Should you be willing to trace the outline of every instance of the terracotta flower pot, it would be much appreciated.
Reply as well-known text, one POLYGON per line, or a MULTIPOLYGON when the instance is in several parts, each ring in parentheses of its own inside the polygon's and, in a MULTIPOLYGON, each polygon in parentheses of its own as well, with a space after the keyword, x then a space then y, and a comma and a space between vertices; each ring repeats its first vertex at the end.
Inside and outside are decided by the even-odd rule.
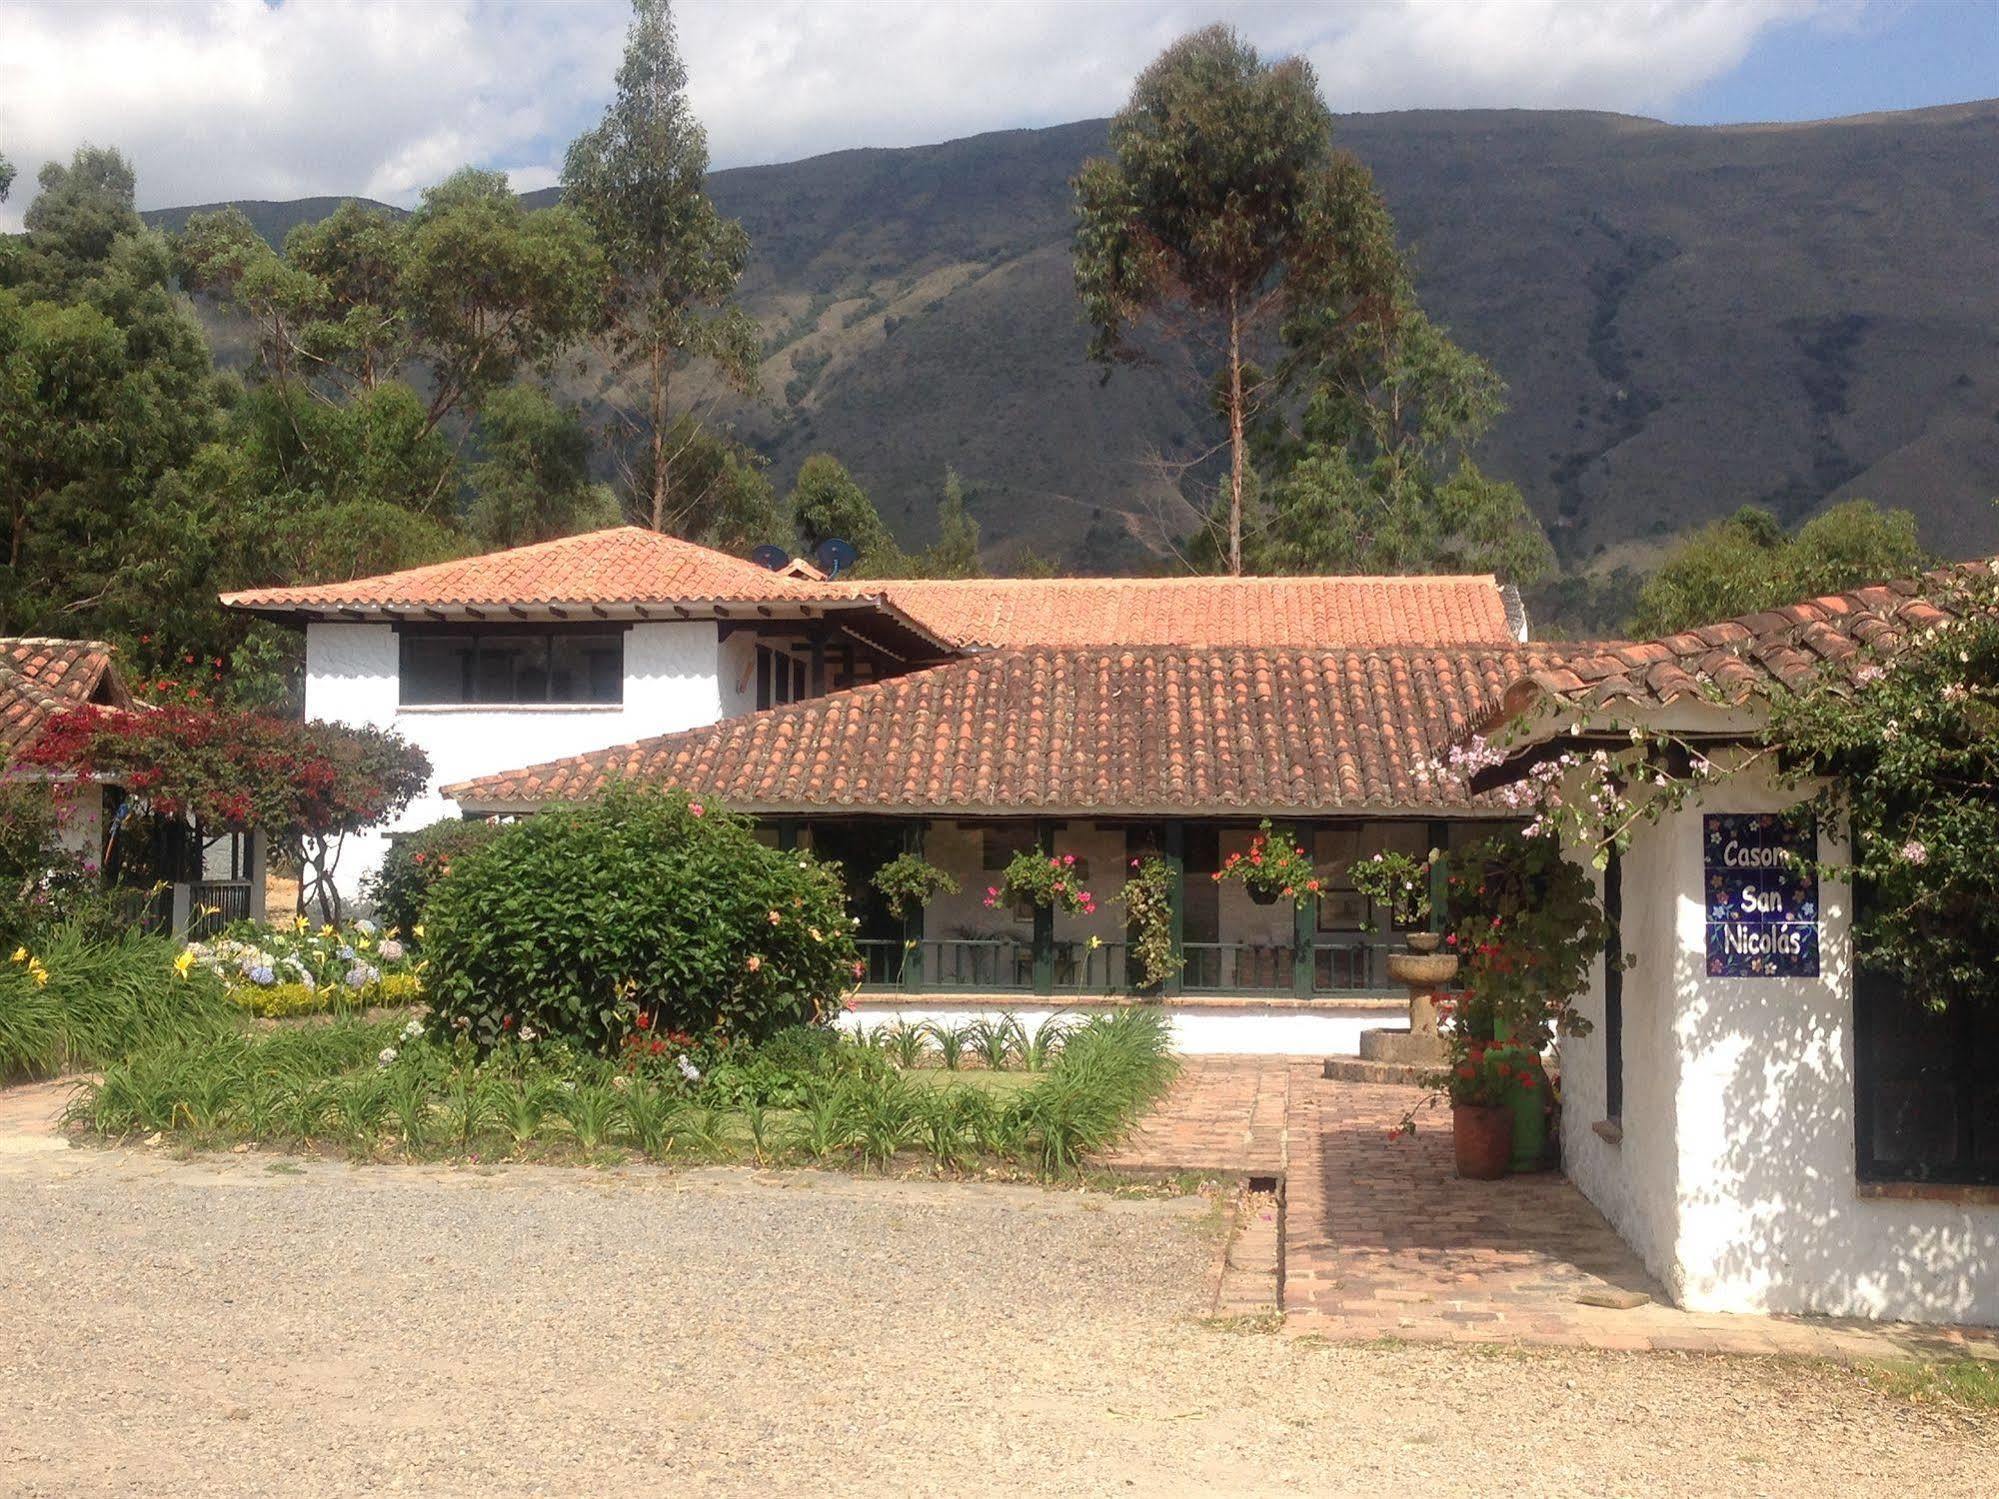
POLYGON ((1452 1111, 1455 1161, 1458 1176, 1475 1180, 1495 1180, 1505 1177, 1509 1171, 1513 1139, 1513 1112, 1505 1106, 1454 1105, 1452 1111))

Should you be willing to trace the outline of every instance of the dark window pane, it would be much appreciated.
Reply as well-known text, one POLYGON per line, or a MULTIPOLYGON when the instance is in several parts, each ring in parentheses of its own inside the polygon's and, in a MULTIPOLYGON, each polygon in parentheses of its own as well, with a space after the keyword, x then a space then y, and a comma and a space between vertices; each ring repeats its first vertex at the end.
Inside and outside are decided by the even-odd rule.
POLYGON ((756 650, 757 683, 756 688, 756 706, 759 711, 768 709, 774 705, 772 678, 772 656, 768 650, 760 646, 756 650))
POLYGON ((548 700, 555 702, 596 703, 616 703, 622 701, 622 635, 557 635, 551 638, 548 700))
POLYGON ((545 700, 547 639, 539 636, 485 635, 480 637, 475 682, 475 702, 497 704, 545 700), (536 689, 533 697, 523 697, 524 682, 536 689))
POLYGON ((469 635, 403 635, 401 642, 400 701, 411 704, 463 703, 470 700, 473 642, 469 635))

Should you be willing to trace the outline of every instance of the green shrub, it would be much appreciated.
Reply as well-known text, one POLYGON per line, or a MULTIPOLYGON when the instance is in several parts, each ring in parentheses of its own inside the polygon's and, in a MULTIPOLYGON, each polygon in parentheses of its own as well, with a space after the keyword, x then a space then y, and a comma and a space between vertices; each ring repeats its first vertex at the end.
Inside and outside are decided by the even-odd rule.
POLYGON ((452 868, 455 860, 488 844, 502 831, 499 825, 480 820, 448 819, 395 838, 379 870, 364 882, 363 895, 373 906, 376 920, 408 937, 416 936, 415 928, 424 924, 424 910, 433 889, 452 868))
POLYGON ((8 951, 63 922, 98 895, 96 878, 84 860, 60 846, 58 832, 67 809, 50 786, 40 782, 0 783, 0 951, 8 951))
POLYGON ((568 1039, 609 1054, 641 1019, 652 1034, 719 1034, 759 1041, 782 1029, 827 1018, 859 979, 860 967, 839 873, 803 855, 758 844, 746 820, 673 793, 615 786, 594 799, 550 808, 456 861, 452 877, 434 888, 426 913, 427 986, 439 1035, 467 1034, 482 1051, 511 1034, 568 1039))
POLYGON ((126 933, 104 940, 82 926, 66 925, 50 932, 32 948, 17 946, 13 960, 0 963, 0 1081, 23 1076, 50 1076, 74 1069, 99 1066, 134 1049, 179 1034, 210 1036, 230 1018, 219 981, 195 968, 183 974, 176 966, 176 945, 167 939, 126 933))

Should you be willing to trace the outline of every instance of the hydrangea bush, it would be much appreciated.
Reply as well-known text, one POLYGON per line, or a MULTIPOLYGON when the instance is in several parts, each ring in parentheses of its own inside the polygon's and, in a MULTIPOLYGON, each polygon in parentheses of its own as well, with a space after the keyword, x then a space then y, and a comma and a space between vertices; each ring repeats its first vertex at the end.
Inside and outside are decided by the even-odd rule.
POLYGON ((806 854, 758 843, 748 820, 673 793, 616 785, 587 801, 551 807, 455 861, 451 877, 435 887, 425 913, 426 984, 436 1030, 486 1049, 510 1036, 564 1039, 611 1055, 634 1030, 760 1039, 788 1026, 829 1020, 862 974, 840 874, 806 854))
POLYGON ((300 916, 288 925, 236 922, 210 940, 187 943, 175 963, 183 974, 198 969, 221 978, 233 1003, 260 1015, 300 1014, 340 1006, 412 1003, 420 995, 419 964, 398 931, 365 919, 337 928, 329 924, 316 927, 300 916))

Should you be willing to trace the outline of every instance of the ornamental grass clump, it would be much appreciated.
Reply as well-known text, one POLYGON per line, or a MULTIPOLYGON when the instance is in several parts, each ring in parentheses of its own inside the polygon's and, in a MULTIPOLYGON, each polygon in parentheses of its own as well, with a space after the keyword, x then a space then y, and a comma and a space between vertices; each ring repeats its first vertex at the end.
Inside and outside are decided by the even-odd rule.
POLYGON ((220 983, 206 973, 183 973, 177 969, 172 941, 128 932, 107 939, 80 925, 64 925, 44 934, 33 946, 18 943, 9 960, 0 963, 0 1082, 94 1067, 162 1039, 184 1034, 205 1036, 227 1026, 230 1015, 220 983))
POLYGON ((616 786, 587 801, 552 807, 456 860, 451 876, 433 889, 426 912, 426 980, 436 1037, 466 1036, 482 1052, 513 1036, 557 1037, 609 1056, 634 1029, 759 1040, 787 1027, 823 1020, 835 1013, 862 973, 838 872, 804 854, 760 845, 746 820, 673 793, 616 786))

